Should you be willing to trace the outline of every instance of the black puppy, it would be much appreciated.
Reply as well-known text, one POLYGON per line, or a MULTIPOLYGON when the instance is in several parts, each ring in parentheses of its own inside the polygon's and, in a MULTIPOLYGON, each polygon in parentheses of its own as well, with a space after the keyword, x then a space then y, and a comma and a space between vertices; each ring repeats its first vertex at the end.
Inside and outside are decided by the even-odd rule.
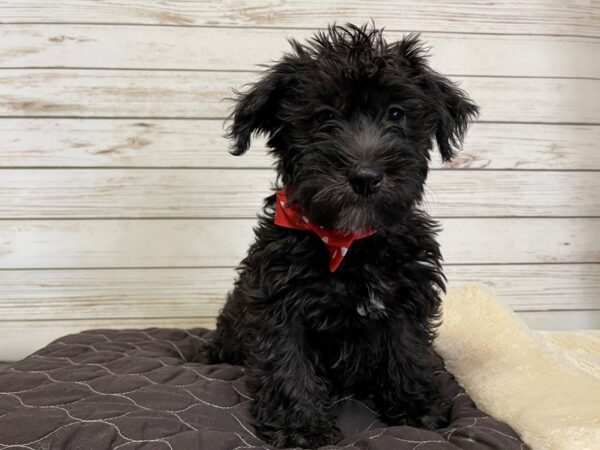
POLYGON ((444 279, 441 269, 441 254, 435 238, 438 225, 419 208, 434 139, 444 160, 451 159, 477 109, 462 90, 428 67, 418 37, 410 34, 399 42, 387 43, 378 29, 348 25, 319 33, 305 45, 291 40, 293 51, 271 68, 249 91, 238 98, 230 131, 235 156, 247 151, 253 132, 266 133, 270 150, 276 159, 280 185, 277 194, 268 198, 255 232, 256 238, 238 269, 239 276, 218 319, 212 360, 247 365, 255 376, 255 399, 252 410, 259 435, 276 446, 319 447, 342 439, 329 408, 340 395, 371 397, 386 423, 438 428, 447 418, 429 362, 444 279))

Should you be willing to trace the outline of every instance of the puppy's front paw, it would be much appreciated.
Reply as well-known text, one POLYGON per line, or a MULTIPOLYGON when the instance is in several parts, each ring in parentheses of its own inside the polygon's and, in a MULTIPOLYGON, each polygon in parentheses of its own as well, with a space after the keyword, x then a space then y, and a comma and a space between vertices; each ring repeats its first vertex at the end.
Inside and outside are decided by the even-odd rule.
POLYGON ((435 402, 429 405, 419 402, 407 402, 398 401, 396 403, 380 409, 380 417, 388 424, 394 426, 408 426, 433 430, 442 428, 449 422, 449 405, 442 402, 435 402))
POLYGON ((408 421, 409 425, 430 430, 436 430, 442 428, 448 424, 449 420, 449 406, 445 404, 441 403, 430 407, 428 412, 418 416, 413 419, 408 421))
POLYGON ((269 443, 279 448, 298 447, 305 449, 316 449, 323 446, 335 444, 343 439, 343 435, 337 427, 328 429, 306 430, 301 431, 280 429, 259 429, 259 436, 269 443))
POLYGON ((416 419, 412 425, 430 430, 436 430, 442 428, 448 424, 448 419, 446 415, 437 413, 431 413, 422 416, 416 419))
POLYGON ((296 433, 293 437, 295 442, 291 446, 297 446, 308 449, 316 449, 322 446, 335 444, 342 440, 343 436, 340 430, 336 427, 328 430, 320 430, 313 432, 296 433))

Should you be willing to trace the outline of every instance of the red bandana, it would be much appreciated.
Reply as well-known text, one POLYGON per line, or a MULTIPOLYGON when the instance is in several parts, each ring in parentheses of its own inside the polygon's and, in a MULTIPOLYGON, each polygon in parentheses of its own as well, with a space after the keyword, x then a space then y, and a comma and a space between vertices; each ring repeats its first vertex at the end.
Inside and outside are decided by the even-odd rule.
POLYGON ((288 205, 288 200, 283 188, 277 191, 276 200, 275 224, 282 227, 303 230, 309 230, 315 233, 323 242, 329 251, 330 259, 329 267, 331 272, 335 271, 341 263, 353 241, 367 237, 375 233, 374 230, 361 233, 343 235, 337 232, 328 230, 312 223, 307 216, 302 213, 302 211, 293 206, 288 205))

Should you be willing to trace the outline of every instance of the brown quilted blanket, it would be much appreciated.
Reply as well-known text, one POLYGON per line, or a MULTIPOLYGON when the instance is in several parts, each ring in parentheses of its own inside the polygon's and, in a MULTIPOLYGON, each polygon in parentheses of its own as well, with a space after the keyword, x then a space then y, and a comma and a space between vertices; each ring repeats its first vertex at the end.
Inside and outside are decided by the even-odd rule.
MULTIPOLYGON (((171 449, 176 450, 273 449, 255 436, 248 406, 251 400, 245 385, 244 368, 226 365, 204 365, 193 362, 211 337, 208 330, 149 329, 145 330, 94 330, 64 337, 0 372, 0 449, 79 449, 92 450, 115 449, 171 449)), ((325 448, 401 450, 482 449, 510 450, 527 448, 511 428, 478 410, 470 398, 440 365, 439 375, 447 396, 452 399, 451 425, 435 432, 401 426, 390 427, 380 421, 368 403, 345 397, 336 403, 339 426, 346 438, 337 445, 325 448)))

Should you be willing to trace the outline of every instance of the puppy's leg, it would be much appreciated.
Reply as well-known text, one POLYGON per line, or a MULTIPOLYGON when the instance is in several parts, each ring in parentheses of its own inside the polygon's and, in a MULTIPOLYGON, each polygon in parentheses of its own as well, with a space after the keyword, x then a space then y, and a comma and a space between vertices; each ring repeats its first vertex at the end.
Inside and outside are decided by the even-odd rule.
POLYGON ((258 434, 268 442, 278 447, 291 447, 314 448, 335 443, 342 439, 341 432, 335 426, 335 420, 329 411, 331 404, 328 380, 318 376, 306 353, 307 349, 299 331, 293 329, 293 325, 289 324, 270 331, 261 344, 263 351, 258 364, 259 369, 256 373, 256 392, 253 410, 258 434))
POLYGON ((220 363, 225 362, 231 364, 243 364, 244 360, 244 356, 242 346, 234 331, 234 321, 227 308, 221 312, 217 320, 217 325, 213 340, 210 347, 209 358, 211 363, 220 363))
POLYGON ((433 366, 430 362, 432 357, 428 345, 406 336, 398 336, 402 331, 391 331, 392 337, 386 340, 388 358, 384 360, 378 374, 377 390, 374 395, 378 410, 383 420, 392 425, 407 425, 426 428, 433 430, 441 427, 448 422, 448 406, 441 397, 438 384, 435 379, 433 366))

